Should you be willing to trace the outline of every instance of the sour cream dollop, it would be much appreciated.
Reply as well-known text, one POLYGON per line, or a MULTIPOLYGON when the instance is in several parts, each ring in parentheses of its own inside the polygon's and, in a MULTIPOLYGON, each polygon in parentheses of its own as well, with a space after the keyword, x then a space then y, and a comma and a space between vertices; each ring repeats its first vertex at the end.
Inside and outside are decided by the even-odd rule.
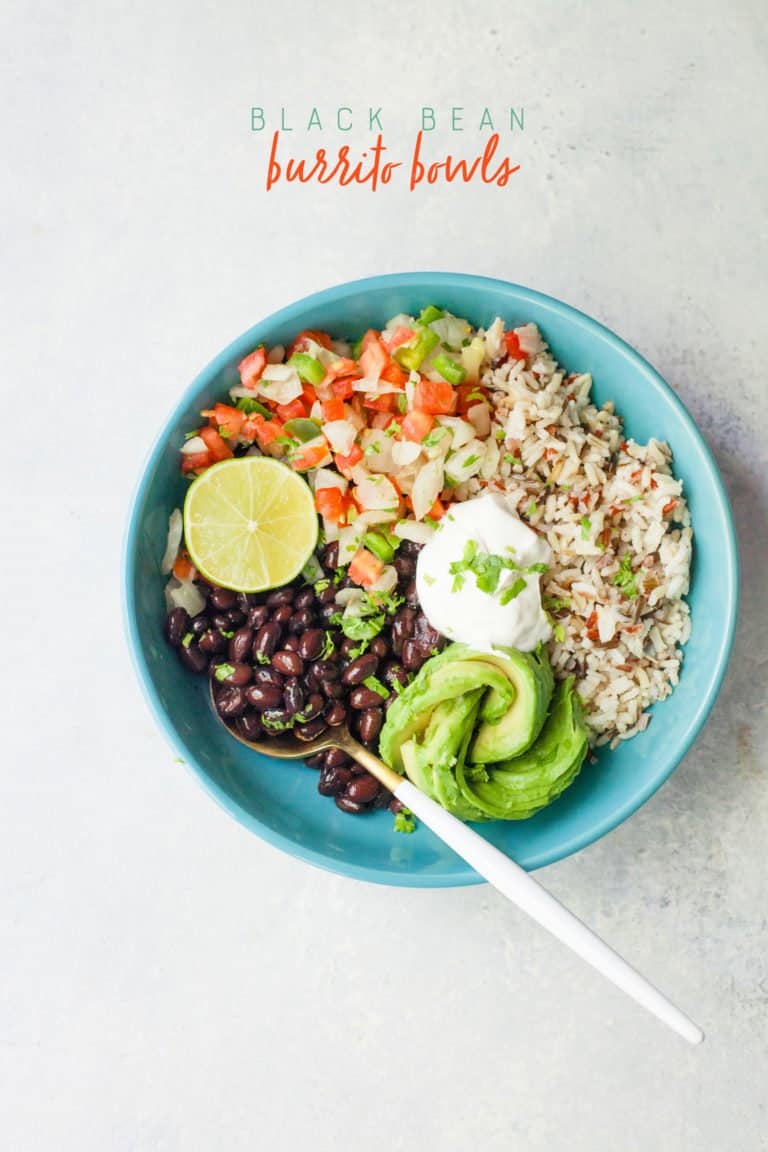
POLYGON ((550 546, 518 518, 500 494, 487 494, 451 506, 432 537, 419 553, 416 578, 417 591, 421 607, 431 625, 451 640, 467 643, 478 649, 492 651, 494 647, 511 647, 530 652, 551 635, 551 628, 541 603, 540 570, 526 571, 533 565, 548 565, 551 559, 550 546), (478 587, 478 577, 487 585, 482 573, 499 569, 498 584, 491 592, 478 587), (452 565, 467 565, 462 570, 451 572, 452 565))

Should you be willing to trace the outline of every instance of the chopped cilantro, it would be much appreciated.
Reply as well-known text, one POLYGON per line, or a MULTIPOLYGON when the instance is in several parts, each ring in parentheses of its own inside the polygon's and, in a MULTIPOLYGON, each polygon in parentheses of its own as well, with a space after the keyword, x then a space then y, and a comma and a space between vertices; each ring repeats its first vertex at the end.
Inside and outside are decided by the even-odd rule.
POLYGON ((463 461, 462 467, 466 468, 471 467, 475 464, 480 460, 480 456, 476 454, 472 454, 463 461))
POLYGON ((643 498, 643 494, 641 493, 633 496, 629 498, 625 498, 622 502, 627 505, 630 505, 635 503, 643 498))
POLYGON ((443 427, 433 429, 422 441, 422 446, 429 448, 437 446, 447 434, 448 430, 443 427))
POLYGON ((234 630, 220 630, 221 636, 227 639, 231 639, 234 635, 234 630))
POLYGON ((220 436, 224 439, 228 439, 230 434, 226 426, 222 425, 218 425, 217 430, 220 436))
MULTIPOLYGON (((491 595, 497 591, 502 570, 515 571, 527 574, 539 574, 547 570, 547 564, 537 563, 524 567, 512 559, 491 553, 479 552, 475 540, 469 540, 465 546, 462 559, 449 564, 449 573, 455 577, 451 588, 454 593, 463 587, 465 573, 471 572, 475 577, 477 589, 491 595)), ((522 575, 503 591, 500 601, 504 605, 518 595, 526 585, 522 575)))
POLYGON ((353 660, 364 654, 367 650, 369 646, 369 641, 364 639, 361 643, 349 652, 349 658, 353 660))
POLYGON ((587 515, 582 515, 580 523, 581 527, 581 540, 589 540, 592 528, 591 521, 587 515))
POLYGON ((381 452, 381 445, 379 441, 372 441, 364 450, 364 454, 369 455, 376 454, 381 452))
POLYGON ((475 401, 484 401, 485 397, 482 392, 473 389, 466 397, 467 402, 474 400, 475 401))
POLYGON ((570 600, 566 598, 561 598, 549 596, 545 596, 543 599, 543 605, 544 609, 550 612, 556 612, 562 609, 570 607, 570 600))
POLYGON ((503 457, 503 462, 507 463, 511 465, 518 465, 522 466, 522 460, 511 453, 506 453, 503 457))
POLYGON ((433 586, 436 582, 436 578, 428 574, 424 574, 423 577, 424 582, 429 586, 433 586))
POLYGON ((198 437, 200 429, 195 429, 185 433, 184 439, 187 441, 194 437, 198 437))
POLYGON ((327 631, 325 635, 323 648, 319 658, 325 660, 335 653, 335 644, 333 638, 327 631))
POLYGON ((271 731, 276 732, 284 731, 293 727, 295 721, 303 722, 305 718, 298 714, 285 721, 271 719, 267 711, 261 713, 262 725, 271 731))
POLYGON ((261 665, 268 665, 270 662, 270 657, 265 654, 260 652, 256 652, 255 655, 256 661, 261 665))
POLYGON ((184 648, 189 648, 192 643, 194 639, 194 634, 191 632, 187 632, 182 639, 181 643, 184 648))
POLYGON ((389 690, 374 674, 362 680, 365 687, 381 696, 383 699, 387 699, 389 695, 389 690))
POLYGON ((214 674, 217 681, 222 682, 228 679, 233 674, 234 670, 233 664, 223 663, 216 667, 214 674))
POLYGON ((612 581, 614 585, 620 588, 624 595, 631 599, 635 599, 639 592, 637 585, 637 577, 632 568, 632 558, 629 553, 625 553, 621 560, 619 569, 615 574, 612 581))
POLYGON ((405 393, 399 393, 397 397, 397 406, 400 413, 405 414, 407 411, 407 397, 405 393))
POLYGON ((500 441, 504 440, 506 435, 504 429, 498 426, 494 431, 494 436, 496 440, 500 441))
POLYGON ((318 596, 330 586, 330 578, 322 578, 314 583, 313 587, 315 592, 318 596))
POLYGON ((561 623, 558 622, 553 625, 553 635, 556 642, 563 643, 565 639, 565 629, 561 623))
POLYGON ((506 588, 502 592, 500 596, 500 605, 506 605, 518 596, 526 588, 526 582, 523 577, 518 577, 506 588))
POLYGON ((529 518, 535 515, 537 511, 537 505, 534 499, 532 499, 526 509, 526 513, 529 518))
POLYGON ((407 834, 413 833, 416 828, 416 824, 409 809, 404 809, 396 813, 394 819, 394 831, 407 834))

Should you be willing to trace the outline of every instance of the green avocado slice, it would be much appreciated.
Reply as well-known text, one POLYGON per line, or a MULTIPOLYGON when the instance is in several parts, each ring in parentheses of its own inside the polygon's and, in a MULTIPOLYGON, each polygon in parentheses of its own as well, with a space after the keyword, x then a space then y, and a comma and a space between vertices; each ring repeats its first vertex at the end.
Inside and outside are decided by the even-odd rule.
POLYGON ((523 754, 503 763, 490 766, 487 770, 467 768, 457 762, 456 777, 459 788, 466 802, 481 809, 487 819, 525 819, 552 802, 574 779, 580 770, 588 749, 587 731, 573 677, 556 685, 550 714, 536 742, 523 754))
POLYGON ((462 796, 456 778, 458 765, 463 764, 474 727, 483 692, 481 688, 444 702, 435 707, 421 742, 414 738, 407 751, 404 745, 402 752, 409 778, 449 811, 465 820, 485 819, 484 812, 462 796))
POLYGON ((500 710, 493 690, 487 694, 481 710, 481 722, 470 750, 470 761, 481 764, 496 763, 520 755, 534 743, 544 724, 551 700, 554 682, 550 664, 544 652, 528 653, 512 649, 497 649, 498 654, 487 658, 496 661, 516 690, 513 702, 502 711, 500 719, 496 719, 500 710))
POLYGON ((445 701, 453 701, 478 689, 493 689, 494 697, 489 713, 499 721, 514 702, 515 688, 496 658, 471 650, 462 645, 451 645, 445 651, 424 664, 417 677, 390 706, 379 740, 380 754, 387 763, 398 771, 403 771, 401 749, 404 743, 424 731, 434 710, 445 701))

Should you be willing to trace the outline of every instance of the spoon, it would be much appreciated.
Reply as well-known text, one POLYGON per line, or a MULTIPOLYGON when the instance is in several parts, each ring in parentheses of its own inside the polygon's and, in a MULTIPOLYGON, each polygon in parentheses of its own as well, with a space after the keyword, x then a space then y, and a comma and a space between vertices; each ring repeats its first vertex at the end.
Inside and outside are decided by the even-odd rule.
POLYGON ((397 773, 355 739, 345 726, 336 727, 305 743, 289 733, 262 741, 249 741, 228 727, 219 716, 214 704, 214 712, 231 736, 253 750, 278 759, 300 759, 331 748, 341 749, 360 764, 440 838, 501 893, 599 972, 691 1044, 699 1044, 704 1038, 704 1032, 653 985, 516 863, 472 829, 440 806, 407 779, 397 773))

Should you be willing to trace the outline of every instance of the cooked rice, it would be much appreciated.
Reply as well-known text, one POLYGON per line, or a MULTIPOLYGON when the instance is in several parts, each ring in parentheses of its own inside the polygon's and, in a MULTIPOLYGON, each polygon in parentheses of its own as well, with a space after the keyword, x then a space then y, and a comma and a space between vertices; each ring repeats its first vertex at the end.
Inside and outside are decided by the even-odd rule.
MULTIPOLYGON (((482 382, 491 389, 495 411, 492 435, 498 426, 505 430, 499 463, 490 484, 507 491, 520 517, 548 538, 554 561, 541 586, 545 605, 550 607, 558 638, 550 641, 550 657, 556 675, 576 674, 593 745, 614 746, 648 727, 648 705, 668 696, 678 682, 683 646, 690 634, 689 608, 683 597, 688 593, 692 540, 689 511, 682 495, 682 483, 672 475, 669 445, 652 438, 646 446, 623 438, 621 420, 610 401, 598 409, 590 398, 591 375, 565 375, 551 356, 533 324, 523 330, 530 369, 521 361, 486 370, 482 382), (624 556, 629 555, 638 595, 632 599, 614 581, 624 556)), ((477 494, 482 484, 473 478, 461 496, 477 494)))

